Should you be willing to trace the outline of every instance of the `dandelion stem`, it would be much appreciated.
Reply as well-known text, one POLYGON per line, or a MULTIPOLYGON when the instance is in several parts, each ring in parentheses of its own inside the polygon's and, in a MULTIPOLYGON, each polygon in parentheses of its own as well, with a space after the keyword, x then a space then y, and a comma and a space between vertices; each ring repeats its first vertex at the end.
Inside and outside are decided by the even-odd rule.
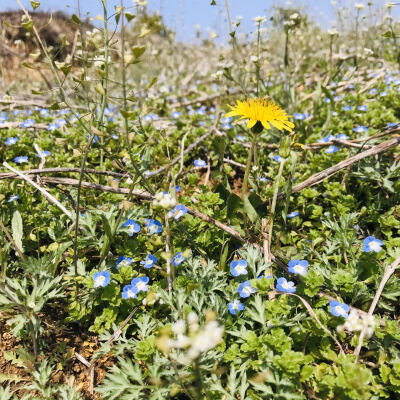
POLYGON ((246 165, 245 173, 243 181, 242 190, 242 197, 247 194, 248 184, 248 180, 250 172, 253 155, 255 151, 257 135, 254 134, 252 140, 251 144, 246 165))

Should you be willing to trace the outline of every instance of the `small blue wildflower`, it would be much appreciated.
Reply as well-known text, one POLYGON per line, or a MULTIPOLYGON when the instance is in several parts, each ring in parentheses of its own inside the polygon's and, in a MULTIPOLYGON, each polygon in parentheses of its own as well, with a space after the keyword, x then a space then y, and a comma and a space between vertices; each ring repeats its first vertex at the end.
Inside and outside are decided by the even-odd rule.
POLYGON ((228 124, 223 124, 222 127, 223 130, 227 130, 232 129, 232 125, 227 123, 228 124))
POLYGON ((151 254, 148 254, 145 259, 145 260, 140 261, 140 265, 141 264, 147 269, 152 268, 154 264, 158 261, 158 258, 155 256, 151 254))
POLYGON ((371 95, 374 95, 378 93, 376 92, 378 92, 376 88, 372 88, 368 93, 371 95))
POLYGON ((350 309, 350 306, 344 303, 334 300, 333 300, 331 301, 330 302, 330 310, 331 314, 338 317, 341 316, 347 319, 348 317, 348 313, 350 309))
POLYGON ((172 217, 176 220, 177 220, 186 214, 188 211, 186 207, 184 205, 178 204, 168 213, 168 217, 170 218, 172 217))
POLYGON ((47 130, 50 131, 54 131, 60 127, 60 125, 54 122, 52 122, 47 126, 47 130))
POLYGON ((28 162, 28 156, 19 156, 14 158, 14 162, 19 164, 23 163, 28 162))
POLYGON ((7 138, 7 139, 5 143, 8 147, 9 146, 16 144, 18 140, 18 137, 11 137, 7 138))
POLYGON ((289 219, 294 218, 298 216, 299 216, 299 212, 295 211, 292 212, 287 215, 288 220, 289 219))
POLYGON ((200 159, 196 159, 194 162, 194 166, 199 167, 206 167, 207 165, 207 164, 204 160, 200 159))
POLYGON ((356 108, 360 111, 364 111, 365 113, 368 109, 369 108, 365 105, 361 105, 356 108))
POLYGON ((351 111, 352 110, 352 106, 348 105, 344 106, 342 108, 343 111, 351 111))
POLYGON ((244 310, 245 307, 243 303, 236 299, 232 303, 228 303, 228 308, 229 312, 233 315, 235 315, 239 312, 244 310))
POLYGON ((157 234, 162 232, 162 225, 159 221, 152 219, 145 219, 145 225, 148 230, 150 234, 157 234))
POLYGON ((120 256, 117 260, 116 268, 118 269, 123 266, 129 266, 132 262, 133 264, 134 259, 130 257, 122 256, 120 256))
POLYGON ((127 299, 133 298, 137 298, 137 293, 132 285, 125 285, 123 288, 122 294, 122 298, 127 299))
POLYGON ((94 273, 92 278, 94 282, 94 288, 101 287, 106 287, 110 282, 110 272, 108 271, 102 271, 100 272, 96 272, 94 273))
POLYGON ((116 134, 111 134, 111 138, 114 140, 118 140, 119 138, 120 137, 116 134))
POLYGON ((141 229, 139 224, 133 220, 132 219, 128 219, 121 227, 122 228, 127 231, 127 232, 129 236, 133 236, 134 233, 136 233, 140 232, 141 229))
POLYGON ((247 261, 243 259, 239 259, 241 260, 237 260, 231 261, 230 266, 230 268, 232 276, 236 277, 240 275, 247 275, 247 261))
POLYGON ((288 264, 289 268, 288 270, 290 273, 297 274, 304 276, 307 274, 307 270, 309 263, 307 260, 303 260, 291 259, 288 264))
POLYGON ((342 134, 337 135, 337 139, 342 140, 348 140, 349 138, 350 137, 345 134, 341 133, 342 134))
POLYGON ((276 156, 273 156, 273 160, 280 163, 283 159, 282 158, 282 157, 278 155, 274 155, 276 156))
POLYGON ((230 117, 223 117, 221 120, 221 124, 224 124, 232 122, 232 119, 234 118, 230 117))
POLYGON ((327 136, 323 138, 317 140, 318 143, 325 143, 329 142, 333 139, 335 139, 335 136, 330 134, 330 135, 327 136))
POLYGON ((278 291, 289 293, 295 293, 296 291, 296 289, 294 285, 294 282, 290 281, 287 281, 285 278, 281 277, 279 278, 278 278, 276 287, 278 291))
POLYGON ((20 124, 20 127, 27 128, 31 127, 34 125, 35 121, 35 120, 32 119, 28 119, 24 121, 20 124))
POLYGON ((135 293, 143 292, 147 292, 148 290, 148 288, 147 283, 149 282, 149 278, 146 276, 142 277, 137 277, 133 279, 132 279, 131 283, 132 289, 135 293))
POLYGON ((371 251, 378 253, 382 250, 382 247, 384 243, 380 240, 376 238, 373 236, 369 236, 363 240, 363 251, 366 252, 373 252, 371 251))
POLYGON ((236 135, 236 138, 237 140, 243 142, 241 141, 245 141, 245 137, 242 135, 238 135, 240 134, 236 135))
POLYGON ((263 176, 259 176, 258 179, 259 181, 265 183, 269 182, 269 179, 263 176))
POLYGON ((330 103, 331 102, 330 98, 326 97, 325 97, 323 101, 327 103, 330 103))
POLYGON ((293 116, 294 119, 299 120, 304 120, 306 118, 306 114, 302 113, 294 113, 293 116))
POLYGON ((45 108, 43 108, 39 110, 39 112, 41 116, 45 117, 49 114, 49 110, 45 108))
POLYGON ((205 115, 206 113, 204 109, 200 108, 197 108, 195 112, 199 115, 205 115))
POLYGON ((182 252, 179 252, 173 256, 170 260, 170 261, 174 266, 178 266, 179 265, 187 259, 183 256, 182 252))
POLYGON ((240 297, 242 298, 246 298, 250 296, 252 294, 257 292, 257 290, 253 287, 251 285, 249 280, 248 280, 240 284, 239 285, 237 291, 238 292, 240 297))
POLYGON ((59 118, 61 119, 57 119, 56 122, 59 126, 63 126, 67 124, 67 121, 63 118, 59 118))
POLYGON ((0 115, 0 123, 2 123, 8 120, 8 116, 6 112, 1 112, 0 115))
POLYGON ((368 128, 365 126, 358 126, 354 128, 353 127, 353 131, 357 133, 359 133, 368 132, 368 128))
POLYGON ((173 111, 171 114, 171 117, 175 119, 177 119, 182 115, 181 112, 177 111, 173 111))
POLYGON ((346 89, 352 90, 350 89, 355 89, 355 85, 353 84, 348 84, 346 87, 346 89))
POLYGON ((8 202, 12 202, 19 199, 19 194, 15 194, 17 195, 12 195, 8 200, 8 202))
POLYGON ((325 151, 325 153, 330 154, 334 153, 338 151, 338 148, 337 147, 332 145, 333 146, 329 146, 325 151))
POLYGON ((393 128, 398 126, 400 124, 397 122, 389 122, 388 124, 387 122, 387 127, 389 128, 393 128))
POLYGON ((40 157, 46 157, 52 154, 51 153, 51 152, 46 150, 42 150, 40 154, 38 152, 36 155, 36 157, 42 158, 40 157))
POLYGON ((379 94, 380 97, 384 97, 388 95, 389 93, 386 91, 384 91, 379 94))

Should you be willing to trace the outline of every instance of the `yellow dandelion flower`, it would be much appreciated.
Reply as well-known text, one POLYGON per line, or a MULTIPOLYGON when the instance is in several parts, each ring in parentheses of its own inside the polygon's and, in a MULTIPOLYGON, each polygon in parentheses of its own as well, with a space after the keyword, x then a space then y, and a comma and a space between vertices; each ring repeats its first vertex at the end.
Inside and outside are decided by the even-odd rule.
POLYGON ((258 123, 261 129, 258 131, 261 131, 263 126, 266 129, 271 129, 271 125, 279 130, 284 129, 291 132, 294 127, 294 124, 288 120, 291 116, 286 114, 286 113, 281 107, 270 100, 260 98, 256 99, 251 99, 243 101, 244 102, 237 100, 236 106, 232 106, 228 105, 232 110, 226 114, 226 117, 239 116, 239 120, 248 119, 247 128, 253 128, 258 123))

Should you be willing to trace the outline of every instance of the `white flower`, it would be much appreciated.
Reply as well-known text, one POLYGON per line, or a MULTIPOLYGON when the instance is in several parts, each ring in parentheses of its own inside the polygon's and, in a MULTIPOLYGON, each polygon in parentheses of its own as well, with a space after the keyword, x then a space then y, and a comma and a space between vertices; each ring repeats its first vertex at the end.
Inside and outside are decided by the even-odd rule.
POLYGON ((159 206, 165 209, 173 208, 176 204, 176 202, 175 198, 170 195, 172 194, 161 192, 160 192, 155 195, 155 200, 154 198, 153 203, 155 206, 159 206))
POLYGON ((172 325, 172 331, 177 335, 184 334, 186 330, 186 323, 183 319, 179 320, 172 325))
POLYGON ((331 29, 327 31, 328 34, 332 36, 337 35, 338 35, 338 31, 335 29, 331 29))
POLYGON ((253 62, 258 62, 259 60, 260 59, 256 56, 254 55, 250 57, 250 60, 253 62))
POLYGON ((363 9, 365 6, 364 4, 360 3, 356 3, 355 6, 356 9, 359 10, 363 9))
POLYGON ((388 2, 386 5, 386 8, 390 9, 391 8, 396 5, 396 4, 392 2, 388 2))

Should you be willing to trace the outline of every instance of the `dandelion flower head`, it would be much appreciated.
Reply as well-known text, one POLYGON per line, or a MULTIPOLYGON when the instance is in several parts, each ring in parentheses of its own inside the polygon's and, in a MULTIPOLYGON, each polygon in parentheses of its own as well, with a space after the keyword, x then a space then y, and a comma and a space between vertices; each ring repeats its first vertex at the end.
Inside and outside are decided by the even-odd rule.
POLYGON ((294 127, 294 124, 288 120, 291 116, 286 114, 286 113, 279 105, 275 104, 272 100, 268 100, 263 98, 259 98, 255 99, 251 99, 243 101, 237 100, 237 104, 234 106, 227 105, 230 107, 231 111, 226 114, 226 117, 240 116, 239 120, 248 119, 247 128, 252 128, 259 122, 266 129, 271 129, 271 125, 279 130, 284 129, 291 132, 294 127))

